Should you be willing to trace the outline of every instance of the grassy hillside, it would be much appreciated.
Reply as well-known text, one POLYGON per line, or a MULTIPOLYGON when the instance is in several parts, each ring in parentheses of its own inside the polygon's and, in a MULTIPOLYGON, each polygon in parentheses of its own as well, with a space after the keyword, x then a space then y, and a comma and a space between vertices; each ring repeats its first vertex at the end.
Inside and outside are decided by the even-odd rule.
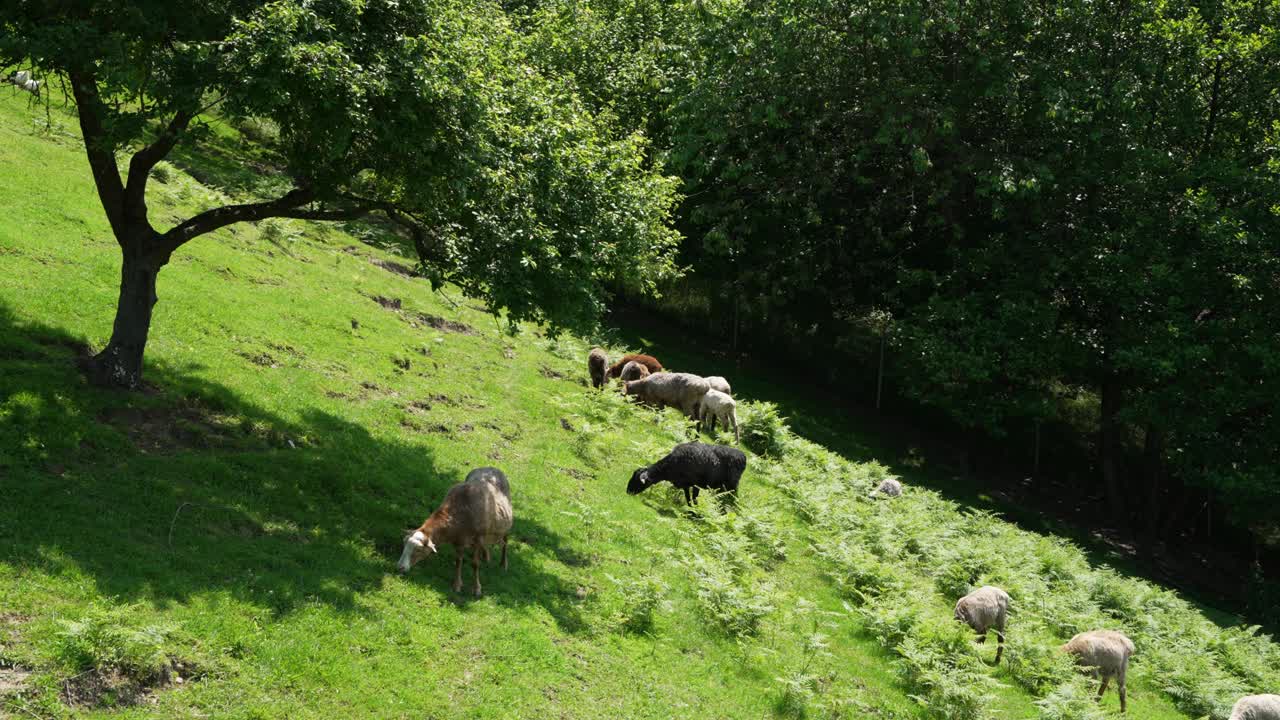
MULTIPOLYGON (((694 435, 673 410, 657 415, 585 386, 585 340, 544 338, 532 327, 512 336, 451 289, 439 294, 400 272, 406 261, 355 239, 369 230, 283 222, 230 228, 184 247, 160 276, 145 392, 129 395, 87 387, 73 365, 78 351, 105 343, 115 301, 118 260, 69 117, 32 112, 23 96, 0 94, 0 473, 0 711, 27 717, 478 717, 646 718, 851 717, 1089 717, 1094 707, 1052 648, 1076 631, 1100 625, 1125 628, 1140 644, 1130 680, 1131 718, 1218 716, 1237 692, 1280 688, 1280 652, 1266 639, 1215 625, 1172 593, 1089 564, 1079 550, 913 488, 895 502, 869 500, 865 492, 890 469, 868 457, 842 457, 790 434, 764 403, 745 403, 740 413, 753 448, 773 452, 750 459, 738 514, 687 515, 674 493, 624 494, 631 471, 694 435), (470 467, 495 464, 511 477, 516 518, 508 572, 485 566, 483 598, 451 593, 451 549, 400 578, 394 571, 403 529, 419 523, 470 467), (949 615, 956 594, 984 581, 1004 583, 1016 597, 1008 664, 991 668, 992 644, 975 645, 949 615)), ((232 156, 258 152, 224 127, 219 154, 180 157, 151 188, 152 215, 165 224, 232 194, 252 193, 272 178, 236 171, 232 156)), ((733 376, 713 360, 690 353, 676 369, 733 376)))

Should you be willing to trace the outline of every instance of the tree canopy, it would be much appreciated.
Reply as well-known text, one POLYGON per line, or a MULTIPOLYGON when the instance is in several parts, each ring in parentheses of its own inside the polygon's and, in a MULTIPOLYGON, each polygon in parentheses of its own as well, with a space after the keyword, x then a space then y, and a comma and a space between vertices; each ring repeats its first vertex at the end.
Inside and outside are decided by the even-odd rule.
POLYGON ((545 321, 555 328, 587 329, 597 322, 611 287, 646 292, 675 271, 670 252, 678 238, 669 221, 677 183, 646 164, 646 138, 608 114, 596 114, 580 99, 573 84, 546 72, 528 55, 528 42, 496 4, 442 0, 335 0, 269 3, 203 0, 189 3, 80 0, 53 3, 21 0, 3 19, 0 59, 60 77, 75 101, 95 185, 124 256, 121 301, 112 343, 98 357, 98 376, 117 384, 137 384, 157 273, 172 252, 191 239, 232 223, 278 217, 340 221, 380 212, 403 226, 412 237, 425 273, 436 283, 453 282, 515 321, 545 321), (147 219, 146 186, 150 170, 179 144, 200 144, 209 112, 228 119, 265 118, 279 126, 279 174, 288 181, 276 195, 212 208, 160 232, 147 219), (116 157, 131 152, 123 173, 116 157))

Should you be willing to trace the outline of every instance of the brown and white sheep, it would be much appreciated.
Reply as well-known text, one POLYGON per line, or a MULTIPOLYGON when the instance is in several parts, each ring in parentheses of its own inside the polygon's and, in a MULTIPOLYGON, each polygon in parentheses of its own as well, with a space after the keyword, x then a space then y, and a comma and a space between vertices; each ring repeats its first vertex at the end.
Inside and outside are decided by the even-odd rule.
POLYGON ((1243 696, 1233 706, 1229 720, 1280 720, 1280 695, 1270 694, 1243 696))
POLYGON ((645 378, 651 374, 645 365, 630 360, 623 368, 620 375, 620 379, 624 382, 637 380, 645 378))
POLYGON ((996 631, 998 645, 995 661, 998 665, 1002 656, 1010 601, 1010 597, 1003 589, 993 586, 983 586, 959 599, 955 605, 954 614, 955 619, 965 622, 976 632, 978 643, 984 643, 990 630, 996 631))
POLYGON ((623 369, 628 362, 635 362, 645 366, 648 370, 650 374, 658 373, 663 371, 663 367, 657 359, 651 356, 642 354, 629 354, 624 356, 608 368, 608 378, 615 378, 619 377, 623 369))
POLYGON ((1078 634, 1060 648, 1074 657, 1078 665, 1092 672, 1095 678, 1101 677, 1101 684, 1097 698, 1101 699, 1112 677, 1116 678, 1122 713, 1126 711, 1126 687, 1125 680, 1129 659, 1137 651, 1134 643, 1122 633, 1108 630, 1094 630, 1078 634))
POLYGON ((624 394, 634 395, 643 402, 663 407, 669 406, 678 408, 685 416, 697 420, 696 412, 700 401, 709 389, 708 383, 701 377, 687 373, 658 373, 639 380, 626 382, 624 386, 624 394))
POLYGON ((606 376, 608 365, 608 359, 604 350, 598 347, 594 347, 590 352, 588 356, 588 369, 593 388, 603 388, 606 383, 606 376))
POLYGON ((489 560, 488 545, 502 543, 502 569, 507 570, 507 539, 514 519, 507 477, 499 470, 488 466, 470 471, 463 483, 453 486, 447 493, 443 502, 420 527, 407 536, 398 567, 401 573, 407 573, 414 564, 436 552, 439 544, 446 543, 455 545, 456 553, 454 592, 462 590, 462 564, 464 553, 469 549, 473 551, 472 562, 475 574, 474 594, 481 596, 480 569, 481 556, 489 560))

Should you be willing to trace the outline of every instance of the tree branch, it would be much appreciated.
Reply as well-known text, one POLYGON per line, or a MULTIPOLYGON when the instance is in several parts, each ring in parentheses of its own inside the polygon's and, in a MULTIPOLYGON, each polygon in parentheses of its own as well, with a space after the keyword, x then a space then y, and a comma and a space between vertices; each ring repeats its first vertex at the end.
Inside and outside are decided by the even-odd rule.
POLYGON ((84 145, 100 201, 118 242, 123 245, 127 236, 123 202, 124 191, 114 153, 115 148, 103 125, 104 110, 93 73, 87 70, 79 69, 68 73, 71 83, 84 145))
POLYGON ((361 217, 375 208, 365 205, 357 205, 349 208, 329 210, 303 208, 315 199, 314 191, 306 188, 295 188, 282 196, 272 201, 221 206, 201 213, 176 226, 161 236, 161 241, 170 252, 198 236, 238 222, 260 220, 273 217, 328 221, 347 220, 361 217))
POLYGON ((195 115, 186 111, 177 111, 165 128, 151 144, 134 153, 131 159, 123 199, 125 212, 130 215, 146 216, 145 199, 145 189, 149 174, 156 164, 169 154, 195 115))

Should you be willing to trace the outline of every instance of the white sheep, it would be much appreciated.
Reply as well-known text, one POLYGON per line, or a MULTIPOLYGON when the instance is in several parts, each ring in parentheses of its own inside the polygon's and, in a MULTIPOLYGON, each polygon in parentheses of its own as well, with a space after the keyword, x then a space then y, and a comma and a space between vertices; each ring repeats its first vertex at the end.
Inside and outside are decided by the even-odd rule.
POLYGON ((998 641, 998 647, 994 663, 999 664, 1002 655, 1005 638, 1004 634, 1009 611, 1010 597, 1003 589, 993 586, 984 586, 959 599, 955 605, 954 614, 955 619, 965 622, 978 634, 978 643, 984 643, 990 630, 995 630, 998 641))
POLYGON ((903 489, 902 485, 897 476, 888 476, 869 494, 869 497, 873 497, 878 493, 882 494, 889 497, 897 497, 901 496, 903 489))
POLYGON ((1270 694, 1243 696, 1233 706, 1229 720, 1280 720, 1280 695, 1270 694))
POLYGON ((711 376, 705 378, 710 388, 718 391, 730 396, 732 396, 731 386, 725 378, 720 376, 711 376))
POLYGON ((1116 678, 1122 714, 1126 711, 1126 689, 1125 680, 1129 659, 1137 651, 1134 643, 1122 633, 1108 630, 1094 630, 1078 634, 1060 648, 1066 652, 1073 655, 1078 665, 1089 670, 1095 678, 1101 677, 1101 684, 1098 694, 1098 700, 1102 697, 1112 676, 1116 678))
POLYGON ((699 430, 706 426, 706 421, 710 417, 710 431, 714 432, 717 420, 726 428, 732 427, 735 437, 735 442, 740 442, 740 433, 736 416, 736 402, 727 394, 719 390, 709 389, 703 396, 699 402, 698 411, 698 422, 699 430))

